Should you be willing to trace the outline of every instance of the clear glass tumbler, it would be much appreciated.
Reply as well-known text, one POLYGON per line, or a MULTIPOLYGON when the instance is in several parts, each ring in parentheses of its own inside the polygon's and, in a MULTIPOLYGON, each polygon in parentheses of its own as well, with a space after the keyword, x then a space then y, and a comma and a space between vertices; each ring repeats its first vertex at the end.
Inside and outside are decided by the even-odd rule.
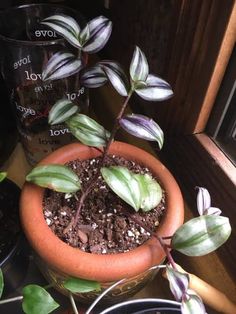
MULTIPOLYGON (((45 156, 57 148, 74 140, 74 139, 65 125, 49 126, 47 119, 49 111, 56 101, 63 97, 65 97, 77 103, 82 112, 86 110, 88 106, 88 91, 82 86, 80 86, 78 73, 68 78, 46 82, 42 81, 42 69, 54 53, 65 49, 73 51, 72 47, 67 46, 66 41, 59 36, 54 31, 39 23, 45 18, 53 14, 61 13, 69 15, 75 18, 79 24, 83 27, 85 22, 83 18, 78 12, 68 8, 55 5, 45 4, 30 4, 8 9, 4 11, 0 12, 0 41, 1 47, 0 54, 1 60, 0 64, 1 68, 1 72, 7 86, 16 118, 17 127, 20 137, 27 159, 31 165, 35 164, 45 156)), ((86 60, 87 56, 81 55, 86 60)))

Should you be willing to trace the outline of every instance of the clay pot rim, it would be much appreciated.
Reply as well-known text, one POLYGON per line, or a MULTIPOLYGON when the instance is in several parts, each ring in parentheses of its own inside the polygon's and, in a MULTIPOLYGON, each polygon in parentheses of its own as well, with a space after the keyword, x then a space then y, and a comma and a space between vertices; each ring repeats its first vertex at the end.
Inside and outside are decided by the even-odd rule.
MULTIPOLYGON (((165 255, 157 240, 153 237, 145 243, 131 251, 124 253, 110 254, 102 255, 84 252, 79 249, 70 247, 56 236, 46 224, 42 211, 42 200, 44 189, 43 189, 32 184, 26 183, 22 189, 20 205, 20 212, 22 224, 24 230, 27 238, 39 256, 45 260, 50 266, 63 272, 69 275, 93 280, 97 280, 105 282, 135 276, 164 260, 165 255), (133 266, 128 267, 127 263, 133 266)), ((163 236, 170 236, 183 222, 183 201, 181 193, 175 179, 161 162, 147 152, 132 145, 120 142, 114 142, 111 147, 111 154, 123 155, 127 158, 132 158, 145 165, 157 176, 166 192, 168 209, 157 231, 158 235, 163 236), (135 150, 134 157, 130 157, 133 150, 135 150), (148 162, 156 163, 149 165, 148 162), (125 153, 120 154, 123 149, 125 153), (144 162, 140 159, 144 157, 144 162)), ((64 163, 70 160, 75 160, 79 150, 83 160, 88 151, 92 154, 91 158, 100 154, 98 149, 77 143, 67 145, 55 151, 40 162, 40 164, 55 163, 64 163)))

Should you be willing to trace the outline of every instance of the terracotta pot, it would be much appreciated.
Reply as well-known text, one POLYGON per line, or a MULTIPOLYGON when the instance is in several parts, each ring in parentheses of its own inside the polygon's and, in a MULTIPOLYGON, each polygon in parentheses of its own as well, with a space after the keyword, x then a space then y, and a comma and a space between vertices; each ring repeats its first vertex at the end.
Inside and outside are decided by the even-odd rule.
MULTIPOLYGON (((26 183, 22 190, 20 206, 20 212, 22 224, 26 236, 43 263, 49 266, 45 277, 49 277, 60 286, 60 281, 65 277, 71 276, 94 280, 104 283, 109 284, 122 278, 135 278, 136 283, 140 285, 140 276, 147 280, 150 275, 148 269, 154 265, 161 263, 165 257, 163 250, 155 238, 152 238, 139 247, 129 252, 109 255, 102 255, 87 253, 75 248, 69 246, 59 239, 50 229, 46 223, 43 215, 42 202, 44 189, 32 184, 26 183)), ((171 236, 179 226, 183 223, 184 213, 183 199, 179 188, 174 178, 163 164, 153 156, 142 150, 134 146, 124 143, 114 141, 108 153, 125 157, 149 168, 159 181, 166 192, 167 209, 165 214, 157 231, 158 235, 163 236, 171 236)), ((100 153, 97 149, 80 144, 70 144, 59 149, 44 159, 40 164, 58 163, 63 164, 71 160, 79 159, 87 159, 97 157, 100 153)), ((132 291, 131 287, 135 286, 132 281, 125 290, 132 291)), ((141 284, 139 289, 143 287, 141 284)))

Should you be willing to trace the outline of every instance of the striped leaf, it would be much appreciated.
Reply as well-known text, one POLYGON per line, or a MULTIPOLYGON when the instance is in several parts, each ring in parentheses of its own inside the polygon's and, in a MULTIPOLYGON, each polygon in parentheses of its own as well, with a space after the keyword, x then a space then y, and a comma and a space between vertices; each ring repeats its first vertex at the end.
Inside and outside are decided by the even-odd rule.
POLYGON ((205 210, 209 208, 211 205, 211 198, 209 193, 207 189, 201 187, 197 187, 198 191, 197 196, 197 206, 199 214, 199 215, 203 215, 205 210))
POLYGON ((116 90, 121 96, 127 96, 129 92, 129 85, 128 80, 122 68, 117 62, 111 61, 103 61, 99 63, 101 65, 105 72, 110 82, 116 90))
POLYGON ((101 171, 103 177, 105 181, 111 189, 114 192, 123 200, 131 206, 137 211, 141 209, 145 212, 149 211, 154 208, 160 203, 162 196, 162 190, 160 186, 150 175, 146 174, 136 174, 128 170, 127 168, 119 166, 114 166, 107 168, 103 167, 101 171))
POLYGON ((204 215, 219 215, 223 212, 218 208, 216 207, 211 207, 207 208, 204 212, 204 215))
POLYGON ((187 292, 189 284, 189 276, 187 273, 183 273, 176 270, 171 267, 172 266, 166 265, 166 274, 169 282, 170 288, 171 291, 177 301, 181 301, 181 300, 183 296, 187 292))
POLYGON ((188 290, 188 292, 186 296, 187 297, 182 300, 181 309, 181 313, 184 314, 206 314, 206 310, 203 303, 201 298, 193 291, 192 290, 188 290))
POLYGON ((209 253, 215 250, 223 244, 229 237, 231 233, 231 228, 228 217, 209 215, 204 215, 190 220, 181 226, 175 233, 172 238, 171 243, 172 248, 176 249, 186 255, 191 256, 201 256, 209 253))
POLYGON ((31 284, 26 286, 23 289, 23 301, 22 306, 24 313, 29 314, 47 314, 52 312, 59 307, 59 304, 55 302, 55 301, 47 291, 43 288, 37 285, 31 284))
POLYGON ((173 95, 173 92, 169 84, 165 81, 157 76, 150 74, 149 74, 145 82, 147 86, 136 86, 135 88, 135 92, 142 98, 149 101, 160 101, 165 100, 169 98, 173 95))
POLYGON ((58 52, 52 56, 44 68, 42 74, 42 80, 44 81, 49 80, 53 80, 65 78, 74 74, 78 72, 83 66, 82 61, 74 56, 73 54, 66 52, 58 52))
POLYGON ((1 268, 0 269, 0 298, 1 298, 4 286, 4 282, 3 275, 1 268))
POLYGON ((7 172, 0 172, 0 183, 2 181, 6 178, 7 174, 7 172))
POLYGON ((80 39, 81 46, 82 46, 89 40, 90 36, 90 34, 89 25, 87 24, 81 32, 79 37, 80 39))
POLYGON ((75 114, 75 115, 68 119, 66 122, 72 134, 81 142, 86 145, 91 146, 98 147, 105 146, 109 137, 110 137, 110 133, 104 129, 104 127, 99 124, 94 120, 87 116, 83 114, 75 114))
POLYGON ((79 41, 80 30, 80 26, 78 24, 72 17, 62 14, 56 14, 44 19, 41 23, 42 24, 46 25, 57 32, 57 33, 63 37, 72 45, 77 48, 81 48, 81 45, 79 41))
POLYGON ((137 114, 130 114, 132 115, 127 115, 122 118, 119 122, 122 128, 128 132, 129 133, 137 137, 142 138, 149 141, 157 141, 158 144, 160 149, 162 148, 164 141, 164 134, 163 132, 157 123, 153 120, 143 115, 137 114))
POLYGON ((66 289, 73 293, 84 293, 94 291, 100 291, 101 289, 101 284, 96 281, 87 280, 79 278, 67 278, 63 284, 63 285, 66 289))
POLYGON ((138 181, 141 198, 140 208, 145 212, 149 211, 156 207, 160 202, 162 198, 162 190, 160 186, 157 182, 157 181, 152 178, 149 174, 133 174, 134 178, 138 181))
POLYGON ((202 187, 197 187, 198 191, 197 196, 197 208, 200 216, 201 215, 219 215, 221 214, 221 210, 220 209, 215 207, 211 207, 211 198, 209 193, 208 190, 202 187))
POLYGON ((81 84, 86 87, 91 88, 96 88, 104 85, 107 81, 108 80, 106 75, 101 66, 97 65, 95 66, 85 70, 82 74, 80 80, 81 84))
POLYGON ((51 109, 48 116, 48 123, 52 125, 62 123, 64 122, 73 115, 79 110, 78 106, 74 104, 69 100, 65 98, 58 100, 51 109))
POLYGON ((102 49, 104 47, 108 40, 111 34, 112 28, 112 22, 107 19, 107 18, 103 16, 99 16, 89 22, 88 21, 89 33, 89 38, 86 42, 83 47, 83 50, 88 53, 95 53, 102 49))
POLYGON ((149 73, 149 69, 148 64, 146 57, 139 47, 136 46, 135 50, 134 51, 132 60, 130 66, 130 76, 133 81, 146 81, 147 77, 149 73))
POLYGON ((101 170, 101 173, 104 179, 107 184, 111 189, 114 192, 123 200, 135 209, 135 211, 138 211, 141 205, 141 197, 140 192, 139 185, 138 181, 134 177, 132 172, 125 168, 120 166, 114 166, 107 168, 103 167, 101 170))
POLYGON ((52 164, 50 165, 36 166, 26 177, 26 181, 30 182, 42 187, 51 189, 59 192, 68 193, 73 193, 77 192, 81 188, 78 176, 70 169, 62 165, 52 164))

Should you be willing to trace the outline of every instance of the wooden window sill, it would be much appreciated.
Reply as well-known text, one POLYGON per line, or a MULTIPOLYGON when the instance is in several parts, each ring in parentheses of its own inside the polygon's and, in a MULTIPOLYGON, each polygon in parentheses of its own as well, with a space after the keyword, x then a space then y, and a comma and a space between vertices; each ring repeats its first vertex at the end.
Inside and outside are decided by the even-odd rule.
POLYGON ((210 269, 214 274, 216 280, 222 266, 224 269, 224 275, 228 276, 233 284, 229 291, 222 282, 218 284, 228 290, 229 296, 236 302, 236 270, 235 266, 236 262, 236 217, 235 213, 236 195, 236 168, 210 138, 205 133, 192 135, 180 136, 170 139, 165 145, 162 157, 163 162, 167 165, 175 176, 181 188, 190 211, 186 209, 186 219, 197 215, 196 202, 196 195, 195 186, 201 186, 208 189, 212 198, 212 205, 220 208, 225 216, 229 217, 232 228, 232 233, 228 241, 219 249, 213 254, 194 260, 198 263, 203 261, 202 265, 196 266, 199 270, 202 269, 202 275, 211 278, 207 274, 210 269))

